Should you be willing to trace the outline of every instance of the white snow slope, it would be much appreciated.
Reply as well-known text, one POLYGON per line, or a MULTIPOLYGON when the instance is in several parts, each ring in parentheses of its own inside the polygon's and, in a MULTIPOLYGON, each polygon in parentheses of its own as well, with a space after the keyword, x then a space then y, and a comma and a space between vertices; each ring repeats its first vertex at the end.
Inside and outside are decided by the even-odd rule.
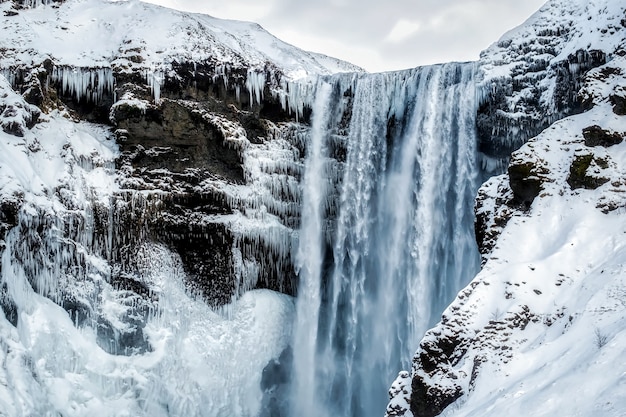
MULTIPOLYGON (((219 19, 204 15, 181 12, 134 0, 74 0, 19 11, 18 15, 3 17, 1 26, 0 49, 0 69, 37 65, 49 57, 58 66, 109 68, 113 64, 164 72, 172 61, 206 62, 211 61, 226 67, 263 69, 267 64, 279 68, 290 79, 301 78, 308 75, 363 71, 356 66, 324 55, 303 51, 276 38, 257 24, 253 23, 219 19), (138 55, 142 57, 139 62, 126 59, 138 55)), ((0 3, 0 13, 11 9, 11 2, 0 3)))
MULTIPOLYGON (((552 416, 626 416, 626 196, 626 142, 607 148, 585 146, 581 130, 594 124, 626 138, 626 116, 614 115, 607 100, 587 113, 557 122, 514 154, 514 158, 538 163, 546 178, 541 192, 528 213, 516 212, 503 231, 483 270, 443 315, 450 319, 460 316, 465 328, 461 332, 478 340, 488 335, 482 346, 454 367, 453 372, 471 376, 473 364, 472 357, 482 355, 479 373, 464 397, 444 412, 445 416, 552 416), (570 173, 570 167, 576 156, 590 154, 606 168, 593 163, 587 170, 588 175, 609 178, 608 182, 595 190, 572 189, 566 181, 570 173), (530 320, 526 326, 511 325, 516 315, 530 320), (616 208, 605 215, 606 207, 616 208)), ((482 191, 495 197, 498 187, 507 187, 507 175, 489 180, 482 191)), ((611 64, 626 70, 626 59, 620 58, 611 64)), ((614 86, 624 85, 626 78, 616 77, 614 86)), ((427 337, 432 337, 440 331, 434 328, 427 337)))

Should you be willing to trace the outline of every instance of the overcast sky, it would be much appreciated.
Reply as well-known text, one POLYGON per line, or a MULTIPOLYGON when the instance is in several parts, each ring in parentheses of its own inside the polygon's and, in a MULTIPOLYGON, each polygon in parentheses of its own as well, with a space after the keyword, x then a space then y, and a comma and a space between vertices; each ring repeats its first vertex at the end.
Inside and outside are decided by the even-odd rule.
POLYGON ((423 65, 443 62, 477 60, 480 52, 496 40, 506 31, 522 23, 543 4, 546 0, 145 0, 150 2, 182 10, 205 13, 216 17, 257 22, 280 39, 306 50, 322 53, 349 61, 372 72, 402 69, 423 65))

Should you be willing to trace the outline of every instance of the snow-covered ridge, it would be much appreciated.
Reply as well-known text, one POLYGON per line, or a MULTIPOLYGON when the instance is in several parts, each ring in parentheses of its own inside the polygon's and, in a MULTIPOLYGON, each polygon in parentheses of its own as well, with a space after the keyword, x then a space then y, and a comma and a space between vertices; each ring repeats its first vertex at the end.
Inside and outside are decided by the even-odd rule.
MULTIPOLYGON (((187 13, 133 0, 123 1, 101 0, 72 0, 21 10, 14 16, 3 18, 0 68, 6 69, 39 64, 49 58, 57 65, 94 68, 108 68, 113 65, 144 68, 156 71, 167 71, 171 62, 200 62, 213 61, 232 68, 252 68, 263 70, 268 64, 278 68, 290 79, 301 78, 308 75, 363 71, 354 65, 319 54, 303 51, 274 37, 257 24, 246 22, 219 19, 206 15, 187 13)), ((0 13, 11 10, 12 2, 0 3, 0 13)))
POLYGON ((49 1, 27 2, 16 8, 11 1, 0 3, 0 12, 6 13, 2 25, 3 38, 0 44, 0 72, 16 87, 33 82, 33 74, 40 78, 43 90, 51 86, 67 97, 97 105, 103 102, 116 101, 117 88, 128 81, 137 83, 139 76, 157 105, 164 89, 179 91, 181 85, 223 85, 223 90, 237 99, 242 107, 260 104, 266 92, 282 104, 283 109, 300 118, 306 103, 300 95, 309 87, 303 88, 297 80, 343 72, 364 72, 360 67, 324 55, 303 51, 276 38, 255 23, 218 19, 207 15, 187 13, 133 0, 122 1, 104 0, 72 0, 58 3, 49 1), (44 71, 46 76, 35 75, 44 71))

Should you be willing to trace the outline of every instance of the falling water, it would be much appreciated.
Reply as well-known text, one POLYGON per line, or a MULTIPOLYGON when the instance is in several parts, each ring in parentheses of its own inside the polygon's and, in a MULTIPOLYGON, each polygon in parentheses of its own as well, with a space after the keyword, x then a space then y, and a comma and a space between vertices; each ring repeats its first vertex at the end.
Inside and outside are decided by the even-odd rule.
POLYGON ((315 116, 310 137, 308 162, 305 173, 303 210, 308 221, 303 225, 302 231, 303 237, 300 241, 297 258, 300 280, 299 295, 308 302, 297 303, 297 333, 294 342, 294 349, 299 353, 298 358, 301 363, 295 368, 296 376, 296 383, 295 390, 303 410, 307 413, 314 411, 315 399, 310 388, 315 381, 314 373, 307 371, 315 367, 315 345, 309 342, 316 337, 321 298, 319 281, 322 265, 322 246, 323 234, 322 225, 323 201, 327 177, 324 173, 324 164, 327 157, 323 138, 328 129, 328 120, 331 92, 331 86, 320 80, 314 108, 315 116))
MULTIPOLYGON (((400 369, 410 369, 412 354, 425 330, 437 320, 438 316, 454 295, 479 269, 478 255, 473 236, 473 197, 477 188, 475 117, 474 65, 454 63, 395 73, 363 75, 355 79, 345 95, 353 94, 342 179, 335 182, 325 180, 323 151, 330 142, 336 126, 328 126, 333 108, 323 102, 333 98, 326 87, 318 92, 313 110, 313 124, 304 177, 304 207, 300 239, 300 284, 294 345, 294 390, 292 416, 382 416, 387 401, 386 390, 400 369), (320 207, 338 205, 338 213, 333 217, 320 207)), ((338 76, 335 88, 343 81, 338 76)))

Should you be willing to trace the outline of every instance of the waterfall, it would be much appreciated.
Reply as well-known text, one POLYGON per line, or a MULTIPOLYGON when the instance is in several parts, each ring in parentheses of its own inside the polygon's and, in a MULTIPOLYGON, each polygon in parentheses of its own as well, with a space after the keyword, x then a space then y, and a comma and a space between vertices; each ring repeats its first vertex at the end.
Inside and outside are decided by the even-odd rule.
POLYGON ((299 295, 305 301, 297 304, 297 331, 294 342, 294 348, 299 354, 298 359, 300 363, 294 368, 297 373, 295 390, 304 412, 303 416, 314 417, 315 401, 310 388, 315 381, 315 375, 309 371, 315 367, 315 346, 313 342, 316 338, 321 296, 319 281, 321 275, 323 238, 322 222, 323 202, 325 191, 325 183, 328 177, 324 171, 324 164, 327 157, 324 135, 327 131, 331 92, 331 85, 320 80, 314 108, 315 116, 310 137, 308 163, 306 167, 304 182, 304 198, 303 205, 304 217, 308 220, 303 226, 296 260, 300 278, 299 295))
POLYGON ((410 369, 412 354, 425 330, 433 324, 454 295, 479 270, 479 258, 473 235, 473 198, 478 186, 475 127, 476 101, 473 64, 453 63, 408 71, 358 76, 346 89, 345 78, 328 79, 346 95, 352 95, 351 112, 323 102, 335 99, 326 86, 316 93, 310 147, 305 163, 303 216, 300 237, 299 261, 301 265, 294 345, 294 393, 292 401, 292 416, 380 416, 384 414, 387 388, 400 369, 410 369), (324 152, 338 128, 331 120, 343 120, 338 111, 351 116, 345 142, 345 161, 341 162, 341 177, 336 181, 325 179, 324 152), (335 211, 322 209, 324 205, 337 207, 335 211))

